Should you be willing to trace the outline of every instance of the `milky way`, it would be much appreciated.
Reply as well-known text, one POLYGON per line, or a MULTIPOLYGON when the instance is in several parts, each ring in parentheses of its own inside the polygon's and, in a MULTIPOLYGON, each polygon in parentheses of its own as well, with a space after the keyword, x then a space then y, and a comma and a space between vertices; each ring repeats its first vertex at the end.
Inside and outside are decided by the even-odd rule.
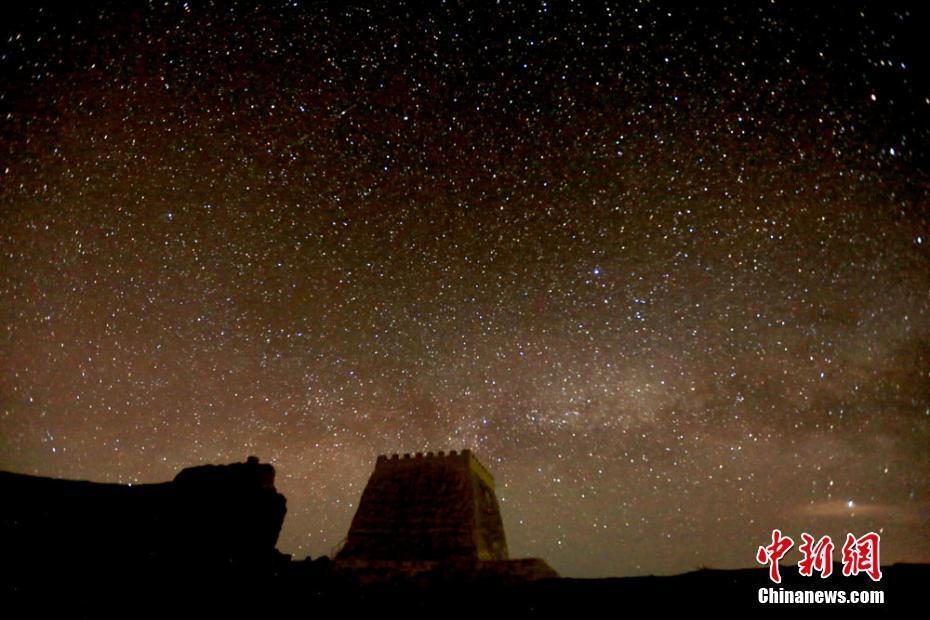
POLYGON ((568 7, 560 3, 317 6, 303 2, 251 4, 155 2, 22 9, 4 19, 0 64, 0 468, 26 473, 127 483, 165 481, 186 465, 241 461, 251 453, 275 464, 289 510, 278 546, 299 558, 329 553, 343 538, 377 454, 471 448, 495 475, 512 556, 542 556, 566 576, 624 575, 749 566, 776 526, 791 536, 882 532, 882 561, 930 561, 930 219, 928 215, 929 110, 924 14, 882 3, 804 6, 759 2, 694 10, 648 2, 568 7))

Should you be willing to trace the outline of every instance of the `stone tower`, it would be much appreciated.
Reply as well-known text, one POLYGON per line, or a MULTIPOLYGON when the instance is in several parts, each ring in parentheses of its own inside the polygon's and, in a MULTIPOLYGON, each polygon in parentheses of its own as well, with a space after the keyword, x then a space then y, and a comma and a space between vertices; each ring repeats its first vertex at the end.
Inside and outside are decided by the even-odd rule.
POLYGON ((364 491, 345 543, 338 556, 339 560, 385 561, 485 561, 508 560, 508 554, 503 525, 494 489, 493 478, 468 449, 457 453, 453 450, 447 455, 442 452, 388 457, 381 455, 364 491))

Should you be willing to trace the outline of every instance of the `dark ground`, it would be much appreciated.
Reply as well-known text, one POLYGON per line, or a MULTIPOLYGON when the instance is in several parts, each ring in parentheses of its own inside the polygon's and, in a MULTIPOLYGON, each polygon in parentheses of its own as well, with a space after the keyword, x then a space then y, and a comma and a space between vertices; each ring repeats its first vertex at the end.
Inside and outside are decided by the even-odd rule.
POLYGON ((784 589, 885 590, 885 604, 878 606, 852 605, 762 605, 756 600, 759 587, 772 587, 765 569, 727 570, 703 570, 676 576, 597 579, 552 579, 512 585, 496 581, 464 583, 439 579, 429 584, 358 585, 332 572, 329 562, 284 562, 271 571, 202 566, 185 566, 121 571, 118 563, 98 567, 89 562, 86 571, 63 578, 50 572, 51 580, 4 591, 3 609, 16 611, 7 617, 164 617, 168 616, 195 617, 267 618, 277 616, 306 617, 320 614, 326 617, 367 615, 417 617, 458 615, 512 617, 591 616, 607 612, 618 617, 633 610, 662 610, 680 613, 722 610, 744 612, 814 608, 834 613, 857 609, 904 614, 920 608, 930 573, 930 566, 901 564, 885 567, 882 581, 873 585, 868 579, 834 576, 827 580, 784 575, 784 589))
MULTIPOLYGON (((621 616, 636 611, 666 610, 687 615, 698 610, 748 612, 794 609, 798 606, 759 604, 758 589, 772 587, 766 567, 738 570, 703 570, 675 576, 596 579, 546 579, 527 582, 505 577, 448 572, 363 584, 328 559, 294 561, 273 549, 285 512, 285 499, 273 487, 274 468, 251 458, 247 463, 185 469, 171 482, 133 487, 51 479, 0 472, 0 618, 190 618, 359 617, 408 617, 466 616, 479 617, 621 616)), ((843 577, 838 564, 829 579, 799 577, 795 566, 783 566, 783 589, 884 590, 886 602, 878 608, 858 605, 817 606, 832 613, 856 609, 904 614, 923 607, 930 564, 882 566, 883 580, 874 584, 867 576, 843 577)))

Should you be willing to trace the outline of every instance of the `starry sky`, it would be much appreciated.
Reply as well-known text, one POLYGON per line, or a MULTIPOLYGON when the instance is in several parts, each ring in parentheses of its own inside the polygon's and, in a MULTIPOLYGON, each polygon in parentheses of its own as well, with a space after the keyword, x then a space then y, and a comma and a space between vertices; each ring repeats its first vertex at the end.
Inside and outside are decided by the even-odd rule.
POLYGON ((3 19, 0 65, 0 469, 41 475, 129 483, 166 481, 187 465, 241 461, 252 453, 274 464, 289 510, 277 547, 300 558, 330 553, 344 536, 377 454, 471 448, 495 476, 512 557, 542 556, 564 575, 590 577, 752 566, 775 526, 790 536, 882 532, 882 562, 930 561, 930 106, 923 11, 890 3, 741 2, 694 9, 666 3, 449 2, 431 3, 181 2, 173 1, 21 6, 3 19))

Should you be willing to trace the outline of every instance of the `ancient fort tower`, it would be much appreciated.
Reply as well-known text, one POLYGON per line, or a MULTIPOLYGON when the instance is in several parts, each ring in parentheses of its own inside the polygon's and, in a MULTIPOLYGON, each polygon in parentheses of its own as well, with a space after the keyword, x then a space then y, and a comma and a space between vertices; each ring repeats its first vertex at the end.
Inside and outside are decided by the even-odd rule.
POLYGON ((503 525, 494 489, 494 479, 469 450, 446 453, 442 452, 388 457, 381 455, 364 491, 345 543, 338 556, 340 560, 387 561, 496 561, 509 559, 503 525))

